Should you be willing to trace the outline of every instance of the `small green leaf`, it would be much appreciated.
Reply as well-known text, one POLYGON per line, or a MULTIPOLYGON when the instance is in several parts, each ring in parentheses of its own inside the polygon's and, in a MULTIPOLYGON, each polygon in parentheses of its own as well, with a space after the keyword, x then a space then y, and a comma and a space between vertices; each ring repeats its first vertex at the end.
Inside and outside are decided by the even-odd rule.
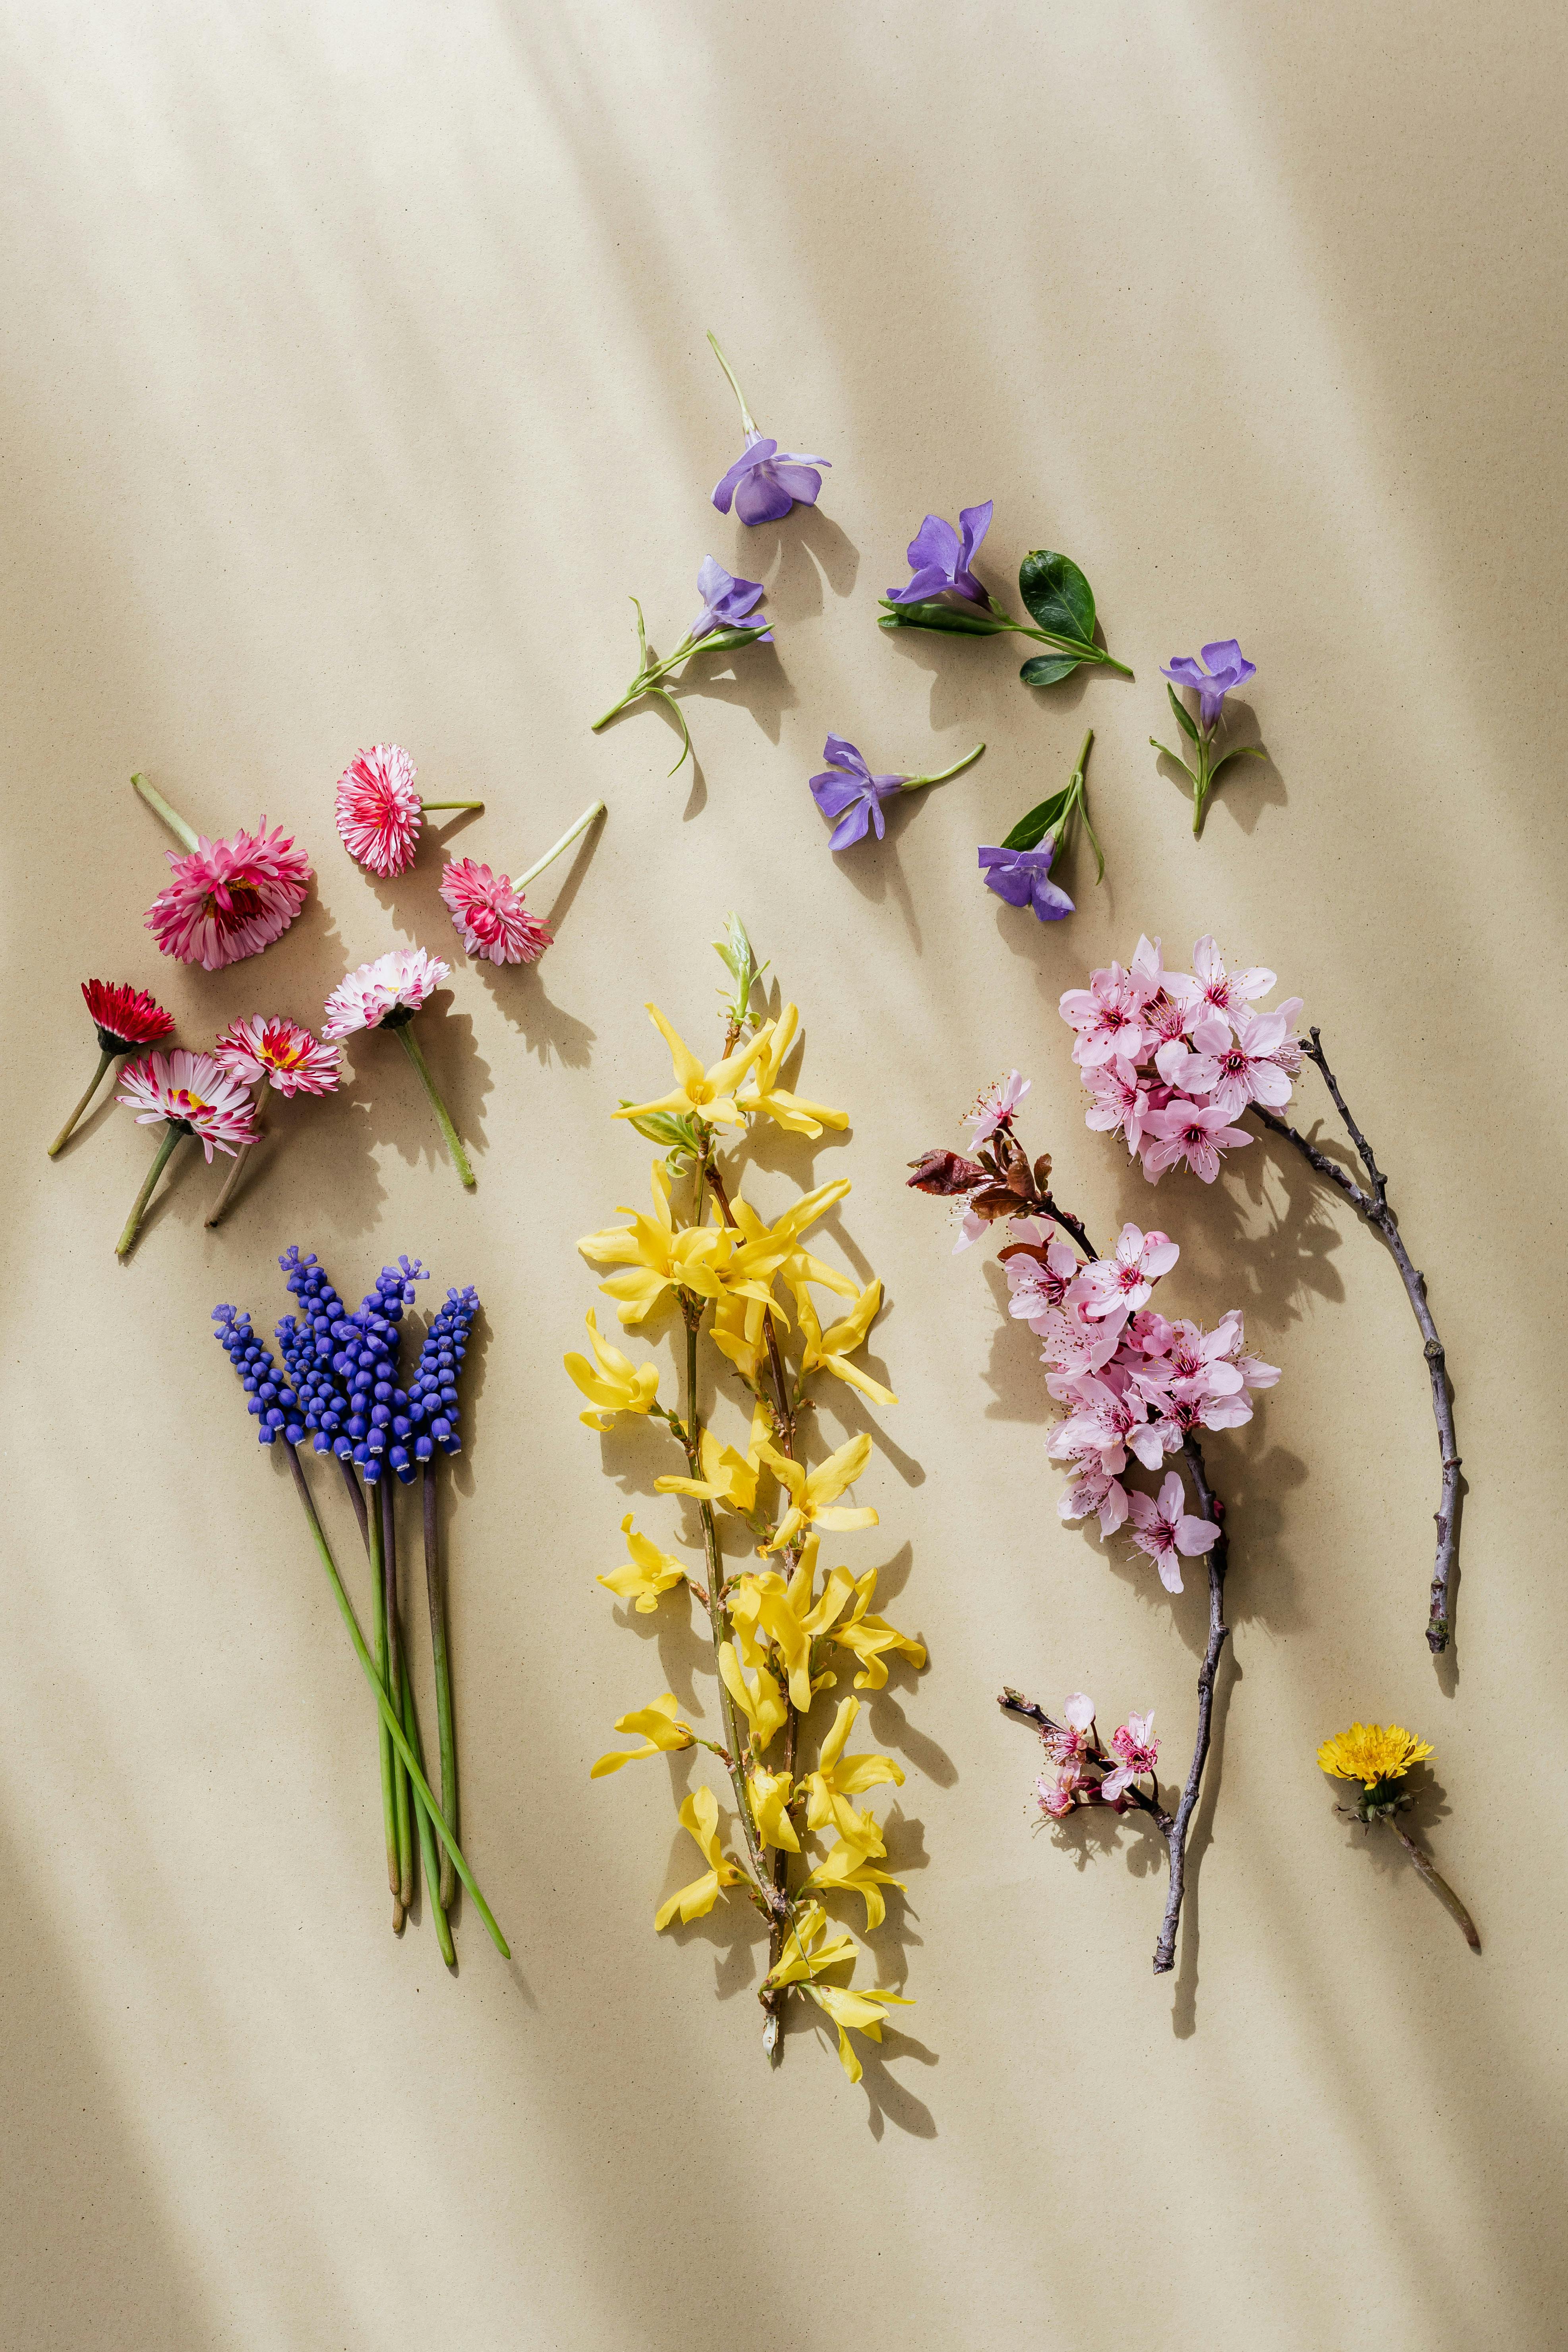
POLYGON ((1225 753, 1213 766, 1210 772, 1211 783, 1217 779, 1223 769, 1234 759, 1241 757, 1267 758, 1267 752, 1259 747, 1238 746, 1225 753))
POLYGON ((1077 793, 1076 781, 1038 804, 1025 815, 1005 837, 1000 846, 1011 849, 1026 850, 1037 847, 1047 833, 1056 831, 1077 793))
POLYGON ((771 628, 772 623, 764 621, 756 626, 716 631, 700 639, 693 648, 694 652, 721 651, 741 647, 757 641, 771 628))
POLYGON ((1180 728, 1194 744, 1200 740, 1199 728, 1178 697, 1173 685, 1167 683, 1168 697, 1180 728))
POLYGON ((1097 613, 1093 593, 1082 571, 1069 559, 1057 552, 1036 551, 1026 555, 1020 568, 1019 587, 1025 603, 1037 625, 1054 635, 1092 645, 1097 613))
POLYGON ((1033 656, 1021 666, 1019 676, 1024 682, 1031 686, 1045 687, 1059 682, 1079 667, 1083 657, 1078 655, 1047 654, 1033 656))
MULTIPOLYGON (((700 1148, 694 1126, 689 1115, 659 1111, 647 1113, 628 1122, 644 1139, 694 1157, 700 1154, 700 1148)), ((623 1099, 620 1108, 626 1108, 626 1100, 623 1099)))
POLYGON ((884 611, 879 625, 884 628, 909 627, 927 628, 948 633, 987 635, 1005 632, 1009 626, 1008 621, 930 600, 908 605, 889 604, 883 599, 884 611))
POLYGON ((737 1024, 747 1018, 752 991, 768 965, 758 964, 745 928, 739 915, 731 912, 727 919, 726 938, 712 944, 729 971, 735 984, 731 1008, 732 1017, 737 1024))
POLYGON ((1173 751, 1152 737, 1149 740, 1152 748, 1177 765, 1197 789, 1198 778, 1192 769, 1173 751))

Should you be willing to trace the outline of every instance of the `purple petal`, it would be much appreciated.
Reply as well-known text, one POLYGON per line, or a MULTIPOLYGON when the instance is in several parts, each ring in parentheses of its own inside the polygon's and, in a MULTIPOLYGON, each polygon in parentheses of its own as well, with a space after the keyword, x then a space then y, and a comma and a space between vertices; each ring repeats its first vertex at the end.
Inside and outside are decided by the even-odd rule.
POLYGON ((766 462, 776 445, 760 440, 748 447, 723 476, 712 493, 712 502, 720 512, 729 513, 733 493, 748 473, 760 464, 766 462))
POLYGON ((1246 660, 1236 639, 1207 644, 1202 649, 1203 658, 1215 677, 1229 688, 1233 688, 1256 673, 1256 666, 1246 660))
POLYGON ((757 467, 737 488, 734 504, 737 518, 748 527, 780 520, 790 512, 793 501, 791 492, 783 485, 772 465, 765 463, 757 467))
POLYGON ((774 464, 772 469, 774 478, 795 501, 803 504, 815 504, 821 490, 821 474, 815 467, 803 460, 781 459, 774 464))
POLYGON ((845 815, 830 837, 829 846, 832 851, 838 852, 864 838, 873 803, 864 794, 856 796, 855 803, 845 815))
POLYGON ((967 572, 990 526, 994 510, 994 500, 986 500, 982 504, 960 510, 960 520, 963 535, 963 566, 967 572))
POLYGON ((1163 667, 1163 673, 1176 683, 1201 689, 1208 681, 1202 665, 1194 656, 1173 656, 1170 664, 1163 667))
POLYGON ((947 572, 934 566, 929 566, 916 571, 908 583, 902 589, 895 588, 888 590, 888 602, 899 604, 910 604, 941 597, 952 584, 947 572))
POLYGON ((960 558, 960 541, 952 526, 941 517, 928 513, 907 550, 907 557, 912 572, 936 571, 944 581, 951 580, 953 570, 960 558))
POLYGON ((1030 902, 1031 877, 1022 866, 1017 853, 997 846, 981 846, 978 851, 978 858, 986 886, 1007 903, 1021 908, 1030 902))
POLYGON ((831 770, 810 779, 809 789, 819 810, 826 817, 837 818, 852 804, 866 799, 865 788, 851 778, 831 770))
POLYGON ((871 781, 868 764, 857 748, 846 739, 830 732, 825 740, 824 756, 832 765, 844 770, 861 780, 863 784, 871 781))
POLYGON ((1042 921, 1056 921, 1075 911, 1075 904, 1066 892, 1044 876, 1036 876, 1029 899, 1036 916, 1042 921))

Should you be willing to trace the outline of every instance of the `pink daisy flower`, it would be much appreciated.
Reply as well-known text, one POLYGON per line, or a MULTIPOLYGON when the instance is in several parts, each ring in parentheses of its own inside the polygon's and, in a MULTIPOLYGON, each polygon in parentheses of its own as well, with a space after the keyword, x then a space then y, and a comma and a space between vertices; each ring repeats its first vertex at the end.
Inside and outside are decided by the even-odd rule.
POLYGON ((550 924, 527 910, 522 896, 509 877, 468 857, 448 861, 438 889, 468 954, 499 966, 504 963, 534 963, 554 941, 550 924))
POLYGON ((389 1014, 400 1009, 413 1013, 449 979, 451 968, 447 962, 417 947, 393 950, 356 969, 342 981, 328 1000, 322 1026, 325 1038, 335 1039, 382 1025, 389 1014))
POLYGON ((267 834, 265 816, 258 832, 240 831, 231 839, 211 840, 201 835, 188 854, 168 853, 173 877, 149 910, 146 921, 163 952, 211 971, 263 950, 289 927, 303 905, 311 871, 307 856, 279 827, 267 834))
POLYGON ((264 1082, 287 1097, 300 1093, 321 1095, 336 1090, 341 1079, 341 1053, 335 1045, 319 1043, 308 1028, 282 1017, 256 1016, 232 1022, 215 1045, 214 1058, 242 1083, 252 1086, 264 1082))
POLYGON ((151 1045, 172 1033, 174 1020, 146 991, 133 989, 128 985, 91 980, 81 982, 81 992, 105 1051, 124 1053, 140 1045, 151 1045))
POLYGON ((216 1055, 176 1049, 168 1055, 153 1052, 122 1070, 118 1100, 135 1113, 138 1123, 154 1125, 164 1120, 196 1136, 210 1164, 216 1149, 230 1155, 256 1139, 254 1103, 244 1085, 221 1066, 216 1055))
POLYGON ((340 837, 352 857, 384 877, 403 873, 413 861, 422 824, 423 803, 414 786, 417 771, 406 751, 395 744, 377 744, 358 752, 337 782, 334 816, 340 837))

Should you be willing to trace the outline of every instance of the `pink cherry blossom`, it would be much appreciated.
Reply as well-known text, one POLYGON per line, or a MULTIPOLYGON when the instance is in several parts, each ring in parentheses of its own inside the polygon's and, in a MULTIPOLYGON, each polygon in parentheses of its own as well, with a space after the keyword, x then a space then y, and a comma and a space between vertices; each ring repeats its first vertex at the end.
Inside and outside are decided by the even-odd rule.
POLYGON ((973 1148, 978 1148, 989 1140, 998 1129, 1010 1120, 1013 1112, 1030 1089, 1032 1082, 1013 1069, 1005 1081, 999 1081, 982 1094, 973 1111, 968 1114, 964 1122, 974 1129, 970 1140, 973 1148))
POLYGON ((1073 1286, 1072 1298, 1090 1321, 1119 1314, 1121 1318, 1145 1305, 1152 1293, 1153 1283, 1172 1268, 1179 1256, 1179 1246, 1158 1229, 1146 1234, 1131 1222, 1123 1225, 1112 1259, 1098 1261, 1085 1268, 1073 1286))
POLYGON ((1058 1517, 1065 1522, 1073 1522, 1090 1516, 1097 1516, 1101 1535, 1108 1538, 1126 1521, 1129 1510, 1129 1494, 1119 1479, 1105 1471, 1080 1461, 1075 1483, 1058 1499, 1058 1517))
POLYGON ((1267 994, 1276 984, 1277 974, 1261 967, 1228 973, 1212 934, 1197 941, 1194 950, 1194 979, 1173 975, 1166 983, 1171 993, 1192 1009, 1207 1010, 1232 1022, 1248 1002, 1267 994))
POLYGON ((1088 1376, 1073 1381, 1068 1399, 1076 1410, 1054 1432, 1047 1448, 1055 1459, 1077 1459, 1098 1454, 1100 1467, 1114 1475, 1124 1468, 1129 1449, 1150 1468, 1157 1467, 1163 1452, 1149 1423, 1147 1399, 1130 1382, 1120 1391, 1100 1377, 1088 1376))
MULTIPOLYGON (((1289 1024, 1282 1013, 1253 1014, 1243 1013, 1237 1017, 1235 1037, 1215 1057, 1213 1076, 1205 1080, 1203 1090, 1210 1094, 1214 1107, 1234 1120, 1251 1101, 1278 1110, 1289 1101, 1292 1090, 1291 1077, 1275 1058, 1289 1038, 1289 1024)), ((1181 1080, 1169 1077, 1168 1083, 1178 1084, 1181 1080)))
POLYGON ((1018 1243, 1002 1254, 1009 1289, 1009 1316, 1026 1322, 1037 1336, 1045 1336, 1046 1317, 1060 1308, 1070 1283, 1077 1277, 1080 1263, 1075 1249, 1058 1238, 1042 1246, 1018 1243))
POLYGON ((1149 1112, 1142 1157, 1145 1178, 1153 1184, 1163 1173, 1184 1161, 1204 1182, 1212 1184, 1219 1171, 1221 1149, 1238 1148, 1255 1140, 1251 1135, 1228 1124, 1225 1111, 1177 1096, 1164 1108, 1149 1112))
POLYGON ((1095 1098, 1094 1106, 1086 1115, 1086 1124, 1092 1129, 1123 1134, 1131 1153, 1136 1155, 1142 1134, 1150 1099, 1133 1064, 1119 1055, 1110 1061, 1084 1070, 1084 1082, 1095 1098))
POLYGON ((1141 1014, 1149 993, 1146 977, 1135 977, 1113 962, 1109 968, 1092 972, 1089 990, 1068 990, 1059 999, 1060 1016, 1078 1033, 1072 1057, 1087 1069, 1119 1055, 1137 1060, 1144 1039, 1141 1014))
POLYGON ((1076 1308, 1047 1310, 1037 1330, 1044 1341, 1040 1360, 1049 1367, 1047 1382, 1047 1392, 1061 1402, 1070 1400, 1076 1382, 1108 1367, 1120 1347, 1120 1332, 1115 1323, 1087 1324, 1076 1308))
POLYGON ((1086 1694, 1077 1693, 1069 1696, 1063 1706, 1063 1723, 1042 1734, 1043 1744, 1052 1761, 1061 1768, 1075 1766, 1089 1753, 1089 1735, 1094 1720, 1095 1711, 1093 1702, 1086 1694))
POLYGON ((1042 1773, 1035 1784, 1041 1812, 1053 1821, 1062 1821, 1074 1808, 1077 1793, 1082 1782, 1082 1776, 1075 1769, 1061 1774, 1054 1780, 1042 1773))
POLYGON ((1154 1561, 1163 1584, 1173 1592, 1184 1591, 1179 1558, 1202 1556, 1218 1540, 1219 1530, 1216 1525, 1184 1511, 1184 1491, 1180 1475, 1172 1470, 1163 1480, 1157 1499, 1138 1492, 1130 1496, 1134 1544, 1154 1561))
POLYGON ((1102 1776, 1100 1792, 1103 1801, 1113 1804, 1121 1800, 1124 1792, 1137 1777, 1155 1772, 1158 1756, 1158 1743, 1152 1734, 1153 1713, 1152 1709, 1143 1717, 1130 1713, 1127 1722, 1113 1732, 1110 1745, 1121 1760, 1113 1769, 1102 1776))

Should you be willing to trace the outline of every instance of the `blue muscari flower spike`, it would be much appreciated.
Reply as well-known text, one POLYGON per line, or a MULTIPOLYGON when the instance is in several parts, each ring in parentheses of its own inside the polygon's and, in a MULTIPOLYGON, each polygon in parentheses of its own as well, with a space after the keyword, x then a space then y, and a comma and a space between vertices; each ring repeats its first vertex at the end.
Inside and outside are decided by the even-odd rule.
POLYGON ((352 1411, 346 1381, 338 1367, 348 1327, 346 1307, 312 1252, 304 1257, 295 1244, 279 1258, 289 1291, 299 1299, 301 1314, 279 1321, 276 1333, 303 1408, 306 1424, 314 1433, 315 1451, 350 1459, 354 1449, 348 1429, 352 1411))
POLYGON ((405 1483, 412 1478, 416 1463, 429 1463, 437 1445, 448 1454, 458 1454, 462 1445, 457 1381, 470 1329, 480 1306, 477 1291, 471 1285, 461 1291, 449 1287, 447 1299, 431 1322, 407 1396, 407 1419, 415 1434, 414 1461, 408 1461, 406 1445, 393 1448, 392 1464, 405 1483))
POLYGON ((212 1318, 218 1327, 216 1333, 249 1399, 248 1411, 258 1419, 258 1442, 270 1445, 280 1433, 288 1444, 298 1445, 305 1436, 305 1423, 300 1399, 255 1334, 248 1312, 238 1314, 227 1304, 214 1308, 212 1318))

